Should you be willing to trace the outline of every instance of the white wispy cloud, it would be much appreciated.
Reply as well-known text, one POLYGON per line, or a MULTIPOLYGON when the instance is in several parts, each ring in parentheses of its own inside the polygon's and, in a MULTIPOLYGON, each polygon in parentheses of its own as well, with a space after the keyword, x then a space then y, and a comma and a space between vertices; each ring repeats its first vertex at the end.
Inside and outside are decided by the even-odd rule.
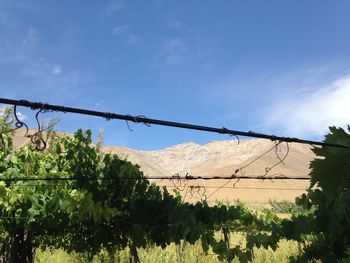
POLYGON ((226 75, 226 74, 213 80, 209 79, 202 87, 198 96, 203 102, 219 111, 223 122, 232 123, 244 129, 284 136, 301 137, 313 139, 319 139, 327 133, 329 126, 337 126, 344 127, 350 123, 350 79, 349 64, 337 62, 322 65, 309 67, 302 67, 298 69, 278 70, 256 73, 253 77, 249 70, 236 72, 226 75))
POLYGON ((59 64, 56 62, 74 50, 76 48, 67 45, 67 41, 62 40, 56 47, 47 47, 45 33, 34 26, 23 25, 16 32, 18 33, 9 36, 4 41, 0 41, 0 68, 1 70, 0 77, 3 83, 7 88, 1 89, 0 93, 3 97, 38 98, 44 95, 46 100, 55 99, 63 99, 62 94, 69 94, 69 98, 80 97, 86 90, 78 88, 89 83, 95 79, 95 75, 89 65, 83 65, 79 67, 74 67, 69 63, 59 64), (1 69, 10 69, 16 74, 10 74, 1 69))
POLYGON ((129 45, 131 46, 137 44, 139 41, 139 37, 135 34, 130 31, 129 25, 120 25, 122 26, 117 26, 113 28, 112 29, 112 34, 119 37, 129 45))
POLYGON ((51 72, 53 75, 58 75, 62 73, 62 70, 60 66, 54 66, 54 67, 51 72))
POLYGON ((123 34, 129 31, 129 25, 120 25, 122 26, 117 26, 112 29, 112 33, 115 35, 118 35, 123 34))
POLYGON ((39 42, 37 30, 34 27, 30 26, 27 30, 25 35, 22 39, 22 43, 25 45, 29 45, 31 46, 35 45, 39 42))
MULTIPOLYGON (((16 113, 19 120, 22 121, 27 119, 27 116, 22 113, 17 111, 17 113, 16 113)), ((5 113, 5 111, 7 107, 0 107, 0 117, 3 117, 5 113)))
POLYGON ((185 40, 178 38, 172 38, 174 39, 169 39, 165 41, 161 50, 159 54, 157 56, 167 64, 175 64, 181 61, 185 56, 185 54, 187 50, 187 45, 185 40))
POLYGON ((124 3, 120 1, 114 0, 112 1, 111 1, 106 5, 104 9, 104 13, 107 15, 111 15, 116 12, 124 8, 124 3))
POLYGON ((265 125, 271 128, 277 127, 286 133, 295 136, 316 136, 323 135, 328 131, 328 127, 333 125, 343 127, 350 124, 350 75, 334 80, 329 82, 321 86, 318 90, 307 91, 307 89, 295 90, 295 92, 289 94, 287 98, 282 98, 270 107, 269 114, 265 120, 265 125))
POLYGON ((173 29, 177 30, 181 28, 182 28, 183 25, 181 21, 175 20, 177 21, 173 21, 169 23, 169 27, 173 29))
POLYGON ((4 0, 0 1, 0 26, 15 29, 18 25, 18 19, 13 15, 17 10, 22 11, 28 8, 31 4, 26 0, 27 1, 7 0, 4 0))

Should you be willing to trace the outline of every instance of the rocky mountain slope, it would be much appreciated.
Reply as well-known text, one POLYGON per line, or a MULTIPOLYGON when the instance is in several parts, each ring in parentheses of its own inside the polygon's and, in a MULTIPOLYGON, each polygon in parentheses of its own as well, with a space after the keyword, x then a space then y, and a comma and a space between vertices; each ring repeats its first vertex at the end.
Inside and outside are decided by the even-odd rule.
MULTIPOLYGON (((266 170, 278 163, 285 157, 284 161, 273 168, 268 174, 282 174, 290 176, 303 176, 308 174, 309 170, 309 163, 314 157, 310 146, 294 143, 280 143, 277 148, 273 146, 277 143, 268 140, 260 139, 252 139, 248 140, 241 140, 239 143, 235 140, 231 140, 213 141, 202 145, 191 142, 175 145, 164 149, 149 151, 144 151, 117 146, 103 146, 101 150, 106 153, 114 153, 139 165, 146 176, 170 176, 176 174, 183 175, 187 173, 192 175, 205 176, 221 176, 233 174, 235 170, 247 166, 246 168, 241 170, 240 174, 253 175, 261 175, 265 174, 266 170)), ((15 146, 21 146, 29 141, 24 135, 24 129, 21 129, 16 132, 14 139, 15 146)))
MULTIPOLYGON (((273 167, 268 175, 279 174, 290 176, 307 176, 309 172, 309 163, 314 157, 310 146, 293 143, 282 143, 275 147, 275 142, 259 139, 257 140, 243 140, 238 144, 236 140, 214 141, 202 145, 191 142, 175 145, 164 149, 151 151, 144 151, 117 146, 103 146, 101 150, 106 153, 114 153, 139 165, 141 170, 148 176, 171 176, 177 174, 183 175, 187 174, 201 176, 227 176, 232 174, 240 168, 238 175, 264 175, 267 169, 273 167)), ((204 198, 210 203, 221 201, 233 203, 239 200, 252 207, 269 206, 270 200, 280 201, 285 200, 292 201, 304 192, 310 181, 290 180, 242 180, 238 182, 233 180, 204 180, 188 181, 164 180, 155 182, 161 186, 165 186, 171 191, 175 188, 182 191, 182 195, 186 201, 194 202, 204 198)), ((24 132, 22 129, 16 133, 14 142, 16 147, 21 146, 29 141, 23 136, 24 132)))
POLYGON ((168 176, 176 174, 186 174, 206 176, 217 175, 231 175, 235 170, 245 166, 253 161, 259 156, 271 149, 271 151, 267 153, 243 170, 244 174, 255 175, 261 175, 265 174, 265 169, 271 167, 280 161, 286 155, 285 160, 271 170, 269 174, 281 173, 290 176, 300 176, 308 174, 308 162, 314 158, 309 146, 294 144, 281 143, 277 148, 274 148, 275 143, 270 141, 269 140, 243 140, 238 144, 236 140, 214 141, 201 145, 192 142, 175 145, 164 149, 151 151, 142 151, 116 146, 106 146, 102 148, 103 151, 117 154, 125 157, 131 161, 139 164, 146 175, 151 176, 168 176))
MULTIPOLYGON (((237 169, 248 166, 240 171, 238 175, 264 175, 267 169, 272 167, 278 163, 286 156, 283 162, 271 169, 268 175, 279 174, 290 176, 307 176, 309 172, 309 163, 314 157, 310 146, 293 143, 287 144, 282 142, 276 149, 273 141, 260 140, 243 140, 238 145, 236 140, 214 141, 201 145, 192 142, 175 145, 164 149, 152 151, 142 151, 116 146, 106 146, 101 149, 105 152, 109 152, 125 157, 132 162, 139 164, 146 176, 170 176, 176 174, 184 175, 186 174, 202 176, 225 176, 233 174, 237 169)), ((171 191, 176 188, 186 201, 194 202, 205 199, 210 203, 214 204, 218 201, 232 204, 239 200, 254 208, 269 207, 271 201, 288 201, 293 202, 296 197, 301 195, 309 185, 309 181, 291 180, 242 180, 238 180, 208 180, 185 181, 170 180, 154 181, 161 186, 165 186, 171 191)))

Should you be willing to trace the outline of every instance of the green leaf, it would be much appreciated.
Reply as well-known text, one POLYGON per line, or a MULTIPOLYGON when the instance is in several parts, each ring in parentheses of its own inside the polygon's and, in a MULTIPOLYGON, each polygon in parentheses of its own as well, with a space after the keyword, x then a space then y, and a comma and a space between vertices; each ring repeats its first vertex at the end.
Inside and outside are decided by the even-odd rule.
MULTIPOLYGON (((325 146, 321 148, 314 148, 313 150, 318 157, 318 158, 311 162, 310 166, 311 170, 311 187, 317 185, 322 188, 323 192, 331 199, 336 197, 342 190, 345 186, 349 186, 350 172, 350 149, 347 149, 325 146)), ((329 127, 332 133, 326 136, 325 143, 334 143, 344 145, 350 147, 350 135, 348 134, 341 128, 329 127)))

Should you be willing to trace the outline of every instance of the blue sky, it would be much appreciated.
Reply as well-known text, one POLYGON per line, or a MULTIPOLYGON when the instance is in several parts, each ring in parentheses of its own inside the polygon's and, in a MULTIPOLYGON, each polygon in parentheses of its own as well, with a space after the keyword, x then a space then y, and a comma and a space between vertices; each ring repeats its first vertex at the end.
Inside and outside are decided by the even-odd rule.
MULTIPOLYGON (((329 125, 343 126, 349 123, 350 115, 348 104, 350 100, 350 1, 117 1, 30 1, 0 0, 0 97, 31 100, 76 107, 192 123, 249 131, 263 132, 284 136, 296 136, 312 139, 321 139, 329 125)), ((91 128, 95 134, 102 128, 105 143, 141 149, 158 149, 174 144, 190 141, 205 143, 211 140, 230 139, 226 136, 153 126, 149 128, 141 124, 129 123, 134 131, 130 133, 124 121, 112 121, 70 114, 55 113, 45 117, 60 117, 61 121, 57 128, 70 133, 79 128, 91 128)), ((29 110, 21 109, 26 121, 33 126, 35 113, 29 110)))

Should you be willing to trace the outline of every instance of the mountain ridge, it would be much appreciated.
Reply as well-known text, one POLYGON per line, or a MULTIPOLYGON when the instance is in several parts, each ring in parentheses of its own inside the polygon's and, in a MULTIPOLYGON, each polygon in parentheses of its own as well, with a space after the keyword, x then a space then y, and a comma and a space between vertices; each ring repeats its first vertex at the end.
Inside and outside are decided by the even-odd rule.
MULTIPOLYGON (((230 176, 239 168, 239 175, 264 175, 267 168, 276 165, 268 174, 283 174, 290 177, 297 176, 305 176, 309 174, 309 163, 315 156, 311 150, 311 146, 294 143, 280 143, 276 149, 276 142, 262 139, 251 139, 238 141, 234 140, 211 141, 205 144, 199 144, 192 142, 178 144, 158 150, 145 151, 119 146, 101 146, 102 152, 116 154, 122 158, 126 158, 133 163, 138 164, 145 175, 151 178, 155 176, 171 176, 177 174, 183 175, 188 174, 196 176, 230 176)), ((309 184, 309 180, 242 180, 232 179, 230 180, 197 180, 193 181, 159 180, 154 181, 160 186, 166 186, 172 193, 173 189, 181 190, 187 201, 194 202, 202 200, 203 196, 199 194, 187 194, 191 186, 202 187, 200 192, 210 196, 207 201, 213 204, 219 200, 229 203, 234 203, 239 200, 253 207, 269 206, 270 200, 280 201, 287 200, 292 202, 298 196, 304 193, 309 184)), ((15 132, 14 141, 15 147, 19 147, 29 142, 28 138, 24 138, 24 129, 15 132)))
POLYGON ((127 156, 127 159, 138 164, 147 176, 159 175, 166 176, 189 173, 193 175, 230 175, 234 171, 253 161, 252 165, 244 170, 249 173, 253 173, 260 175, 265 173, 265 168, 275 166, 272 173, 281 173, 290 176, 296 176, 308 174, 308 164, 314 157, 310 146, 304 145, 289 144, 283 143, 278 144, 264 139, 241 140, 239 143, 235 140, 212 141, 205 144, 199 144, 192 142, 178 144, 158 150, 139 150, 118 146, 104 146, 100 149, 104 152, 114 153, 123 156, 127 156), (161 174, 151 174, 152 170, 161 174), (286 157, 282 164, 279 160, 286 157), (254 160, 260 155, 263 155, 255 161, 254 160))

